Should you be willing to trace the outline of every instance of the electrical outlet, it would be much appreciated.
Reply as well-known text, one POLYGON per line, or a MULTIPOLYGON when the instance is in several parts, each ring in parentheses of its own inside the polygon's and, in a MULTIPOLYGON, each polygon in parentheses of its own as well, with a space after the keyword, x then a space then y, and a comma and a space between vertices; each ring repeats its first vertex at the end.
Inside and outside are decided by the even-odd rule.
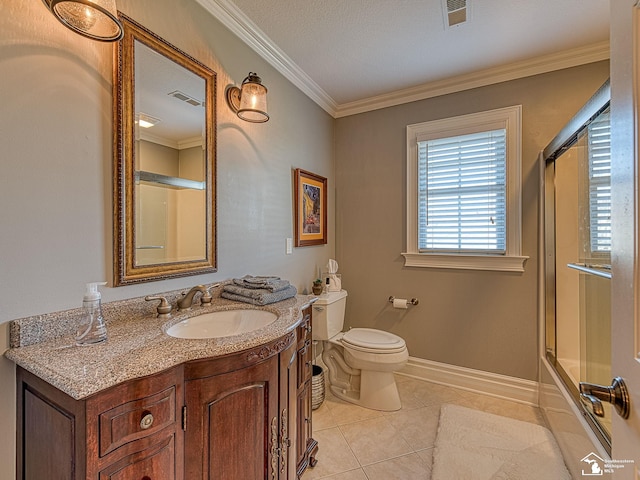
POLYGON ((291 255, 293 252, 293 239, 291 238, 286 238, 286 252, 284 252, 288 255, 291 255))

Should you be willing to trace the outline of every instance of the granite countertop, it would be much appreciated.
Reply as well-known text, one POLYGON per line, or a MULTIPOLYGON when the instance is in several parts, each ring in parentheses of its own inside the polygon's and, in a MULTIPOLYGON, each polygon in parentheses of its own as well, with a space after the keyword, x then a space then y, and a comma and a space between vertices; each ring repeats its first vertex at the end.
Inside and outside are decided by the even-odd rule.
POLYGON ((155 314, 155 302, 150 304, 142 299, 134 299, 103 305, 103 315, 107 319, 108 341, 101 344, 79 347, 75 345, 75 328, 69 328, 77 323, 77 310, 61 312, 58 325, 52 314, 13 321, 10 330, 11 348, 4 353, 7 358, 76 399, 81 399, 128 380, 154 374, 185 362, 231 354, 265 344, 278 338, 293 330, 302 318, 300 311, 313 303, 317 297, 310 295, 298 295, 293 298, 261 307, 227 300, 215 295, 210 306, 194 306, 190 311, 174 313, 171 318, 157 318, 155 314), (185 319, 205 313, 237 309, 257 309, 269 311, 278 315, 278 320, 259 330, 235 336, 206 339, 178 339, 164 333, 171 326, 185 319), (54 331, 56 326, 63 325, 62 330, 52 335, 47 328, 47 322, 54 331), (117 317, 109 322, 109 312, 117 317))

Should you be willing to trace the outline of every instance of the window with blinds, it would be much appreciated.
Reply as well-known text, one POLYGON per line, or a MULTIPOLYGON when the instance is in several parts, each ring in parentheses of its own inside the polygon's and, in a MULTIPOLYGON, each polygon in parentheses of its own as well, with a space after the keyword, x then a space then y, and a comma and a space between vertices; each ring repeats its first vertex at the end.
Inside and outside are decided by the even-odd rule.
POLYGON ((506 253, 506 128, 418 142, 418 247, 420 252, 457 252, 502 254, 506 253))
POLYGON ((610 136, 610 120, 609 113, 605 112, 589 125, 587 133, 588 143, 589 196, 590 238, 591 252, 595 254, 603 254, 611 251, 611 159, 610 136))
POLYGON ((522 106, 516 105, 502 108, 407 125, 407 178, 406 235, 405 266, 431 268, 523 272, 527 256, 522 256, 521 186, 522 106))

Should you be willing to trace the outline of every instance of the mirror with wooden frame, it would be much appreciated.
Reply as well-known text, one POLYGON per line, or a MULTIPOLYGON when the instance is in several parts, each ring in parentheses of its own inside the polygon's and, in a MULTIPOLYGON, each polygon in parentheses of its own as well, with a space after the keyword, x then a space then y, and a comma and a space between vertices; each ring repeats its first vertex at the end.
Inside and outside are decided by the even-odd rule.
POLYGON ((124 36, 117 49, 114 67, 114 285, 124 285, 216 271, 216 74, 212 70, 119 12, 119 17, 124 27, 124 36))

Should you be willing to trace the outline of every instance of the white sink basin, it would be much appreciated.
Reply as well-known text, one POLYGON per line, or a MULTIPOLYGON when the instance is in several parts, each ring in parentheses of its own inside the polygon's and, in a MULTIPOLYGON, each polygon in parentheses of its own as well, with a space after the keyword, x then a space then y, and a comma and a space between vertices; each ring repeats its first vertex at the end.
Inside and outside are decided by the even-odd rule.
POLYGON ((213 312, 189 318, 178 323, 169 328, 166 333, 173 337, 187 339, 200 339, 226 337, 246 333, 263 328, 274 322, 279 317, 271 312, 259 310, 250 310, 234 310, 213 312))

